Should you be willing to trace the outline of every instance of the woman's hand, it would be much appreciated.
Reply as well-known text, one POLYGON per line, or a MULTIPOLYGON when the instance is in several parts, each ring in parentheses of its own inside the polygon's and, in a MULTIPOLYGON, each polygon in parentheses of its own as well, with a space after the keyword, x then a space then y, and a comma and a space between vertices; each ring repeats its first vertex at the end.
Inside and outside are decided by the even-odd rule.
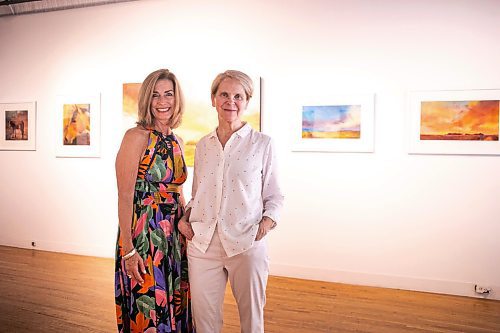
POLYGON ((193 236, 194 236, 194 232, 191 226, 191 223, 188 222, 187 219, 186 215, 183 215, 178 224, 178 228, 182 235, 184 235, 188 240, 192 240, 193 236))
POLYGON ((264 216, 261 220, 259 224, 259 227, 256 236, 255 241, 259 241, 275 226, 275 222, 270 218, 266 216, 264 216))
POLYGON ((131 258, 125 259, 125 266, 126 272, 128 276, 131 280, 134 280, 141 285, 145 282, 144 281, 141 275, 142 271, 142 274, 146 274, 145 268, 143 260, 139 254, 135 253, 131 258))

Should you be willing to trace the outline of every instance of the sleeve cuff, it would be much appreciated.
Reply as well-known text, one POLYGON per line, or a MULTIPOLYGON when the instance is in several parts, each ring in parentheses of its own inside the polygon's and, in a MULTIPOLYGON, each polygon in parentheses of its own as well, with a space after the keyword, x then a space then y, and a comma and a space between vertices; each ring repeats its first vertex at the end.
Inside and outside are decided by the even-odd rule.
POLYGON ((276 227, 278 223, 278 219, 277 215, 274 214, 270 212, 264 212, 263 215, 263 217, 266 217, 270 218, 273 222, 272 228, 270 229, 274 229, 276 227))

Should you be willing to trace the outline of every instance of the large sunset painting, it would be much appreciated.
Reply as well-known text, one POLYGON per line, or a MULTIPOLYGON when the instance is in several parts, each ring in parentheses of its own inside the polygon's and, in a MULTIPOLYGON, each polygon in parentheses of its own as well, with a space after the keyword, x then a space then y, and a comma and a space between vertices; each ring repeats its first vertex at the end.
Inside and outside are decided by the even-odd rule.
POLYGON ((452 140, 499 141, 499 100, 470 100, 468 101, 425 101, 421 102, 420 140, 452 140))
POLYGON ((361 105, 323 105, 319 106, 302 106, 302 138, 307 139, 315 138, 330 139, 359 139, 361 136, 361 105))
MULTIPOLYGON (((217 113, 211 104, 209 85, 207 87, 195 85, 190 85, 186 84, 184 89, 185 103, 185 111, 183 115, 182 122, 179 128, 174 129, 174 133, 182 138, 184 142, 184 156, 187 166, 194 166, 194 155, 196 144, 204 135, 208 134, 215 129, 218 123, 217 117, 217 113)), ((138 98, 141 83, 123 83, 123 123, 125 128, 134 127, 137 120, 138 106, 138 98)), ((242 120, 247 122, 257 131, 261 131, 260 116, 260 79, 258 78, 253 80, 254 84, 254 93, 247 108, 243 115, 242 120)))

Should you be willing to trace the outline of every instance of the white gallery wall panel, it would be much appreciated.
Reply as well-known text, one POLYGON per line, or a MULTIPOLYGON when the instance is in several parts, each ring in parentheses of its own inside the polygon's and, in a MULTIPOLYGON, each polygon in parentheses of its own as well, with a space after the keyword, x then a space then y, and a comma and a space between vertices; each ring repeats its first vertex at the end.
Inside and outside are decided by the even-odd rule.
POLYGON ((262 130, 273 136, 278 149, 285 204, 279 227, 269 235, 272 274, 323 280, 473 296, 474 283, 494 288, 490 297, 500 299, 500 266, 496 264, 500 250, 500 156, 446 155, 408 155, 408 91, 500 89, 500 6, 497 0, 400 0, 246 1, 145 0, 134 2, 40 14, 0 18, 0 103, 36 102, 36 151, 0 151, 0 244, 31 248, 34 241, 37 249, 112 257, 118 224, 114 160, 124 131, 121 126, 122 82, 139 82, 151 71, 164 66, 174 71, 185 86, 206 84, 208 105, 211 79, 224 69, 239 69, 262 76, 262 130), (335 153, 293 152, 295 119, 305 101, 326 100, 335 94, 375 94, 374 153, 335 153), (101 126, 100 158, 56 158, 57 95, 100 94, 101 126), (182 81, 197 76, 196 83, 182 81))

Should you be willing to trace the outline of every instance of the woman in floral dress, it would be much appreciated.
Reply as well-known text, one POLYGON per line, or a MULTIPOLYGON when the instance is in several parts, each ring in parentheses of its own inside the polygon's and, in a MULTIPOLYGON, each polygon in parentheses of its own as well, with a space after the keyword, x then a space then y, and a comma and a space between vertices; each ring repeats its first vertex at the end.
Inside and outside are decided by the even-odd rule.
POLYGON ((177 224, 184 211, 184 201, 182 187, 187 175, 182 150, 182 141, 172 133, 172 128, 176 128, 180 123, 183 111, 183 101, 180 86, 174 74, 164 68, 149 74, 141 86, 139 97, 139 117, 138 126, 127 131, 124 137, 116 159, 116 169, 118 192, 119 231, 116 250, 115 279, 115 297, 118 331, 123 333, 132 332, 193 332, 190 294, 187 270, 186 243, 185 238, 179 233, 177 224))

